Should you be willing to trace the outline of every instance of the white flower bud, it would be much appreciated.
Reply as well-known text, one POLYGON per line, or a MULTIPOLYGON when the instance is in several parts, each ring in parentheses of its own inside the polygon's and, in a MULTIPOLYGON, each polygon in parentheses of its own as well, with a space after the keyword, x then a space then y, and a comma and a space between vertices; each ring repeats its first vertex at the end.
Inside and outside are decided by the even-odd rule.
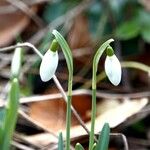
POLYGON ((43 57, 40 67, 40 76, 42 81, 45 82, 49 81, 53 76, 54 75, 58 65, 58 54, 57 50, 56 52, 54 52, 50 50, 48 50, 43 57))
POLYGON ((121 69, 121 65, 118 59, 115 55, 111 55, 113 56, 107 56, 105 62, 105 71, 108 78, 112 84, 116 86, 120 83, 121 79, 121 73, 122 75, 121 69))

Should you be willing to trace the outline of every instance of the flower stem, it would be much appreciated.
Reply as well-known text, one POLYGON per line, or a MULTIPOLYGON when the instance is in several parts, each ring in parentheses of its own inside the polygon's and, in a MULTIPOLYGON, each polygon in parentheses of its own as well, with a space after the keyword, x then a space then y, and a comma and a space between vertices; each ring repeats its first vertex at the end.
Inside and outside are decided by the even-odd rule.
POLYGON ((93 62, 92 82, 92 107, 91 122, 91 128, 89 140, 89 150, 93 150, 92 149, 94 142, 94 132, 95 126, 96 110, 96 76, 98 65, 98 63, 102 55, 109 45, 109 44, 115 40, 111 39, 102 44, 98 50, 97 51, 94 57, 93 62))
POLYGON ((95 123, 96 109, 96 89, 92 89, 92 108, 91 121, 91 128, 90 135, 89 146, 89 150, 91 150, 93 146, 94 142, 94 133, 95 123))
POLYGON ((149 75, 150 73, 150 67, 142 63, 137 62, 133 61, 123 61, 122 63, 121 61, 121 66, 127 68, 133 68, 141 70, 148 73, 149 75))

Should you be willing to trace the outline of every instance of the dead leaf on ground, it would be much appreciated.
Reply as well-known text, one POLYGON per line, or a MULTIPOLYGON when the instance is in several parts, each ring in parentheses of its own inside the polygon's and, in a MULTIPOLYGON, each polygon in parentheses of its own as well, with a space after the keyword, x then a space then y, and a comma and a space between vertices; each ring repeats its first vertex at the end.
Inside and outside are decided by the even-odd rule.
POLYGON ((79 15, 78 15, 75 19, 72 27, 68 35, 68 41, 71 48, 71 49, 75 49, 83 47, 90 47, 91 45, 91 40, 89 31, 88 22, 87 18, 82 14, 81 14, 79 15))
MULTIPOLYGON (((108 122, 111 128, 113 128, 117 126, 125 121, 130 117, 134 115, 142 109, 148 102, 148 98, 140 98, 142 99, 126 100, 122 103, 118 103, 118 105, 115 101, 115 105, 109 106, 109 108, 107 105, 110 101, 114 101, 111 99, 103 101, 103 105, 102 103, 97 105, 97 110, 102 109, 100 108, 104 109, 103 113, 97 114, 97 116, 95 124, 95 133, 98 133, 102 128, 105 122, 108 122)), ((81 126, 74 126, 76 127, 72 127, 71 132, 71 137, 74 137, 79 136, 87 133, 85 131, 81 126)), ((89 130, 90 130, 91 122, 87 122, 86 125, 89 130)), ((64 132, 64 137, 65 135, 65 130, 64 132)))
MULTIPOLYGON (((7 14, 0 14, 0 21, 1 19, 0 28, 0 46, 4 46, 8 44, 13 41, 16 37, 18 35, 22 32, 29 23, 30 22, 30 18, 28 17, 20 11, 19 10, 13 13, 7 14)), ((8 3, 3 1, 0 2, 0 7, 8 5, 8 3)), ((34 6, 30 9, 33 9, 35 12, 37 8, 34 6)))
MULTIPOLYGON (((63 99, 58 99, 51 101, 37 102, 30 104, 29 110, 29 114, 31 118, 41 123, 42 124, 50 130, 54 132, 56 132, 61 129, 64 130, 66 125, 65 121, 66 115, 66 101, 65 103, 63 99)), ((90 118, 91 117, 87 116, 87 112, 91 109, 91 100, 89 96, 84 95, 82 96, 73 96, 72 100, 72 104, 75 108, 84 121, 88 121, 90 118)), ((72 126, 79 124, 78 122, 74 116, 72 116, 72 126)))

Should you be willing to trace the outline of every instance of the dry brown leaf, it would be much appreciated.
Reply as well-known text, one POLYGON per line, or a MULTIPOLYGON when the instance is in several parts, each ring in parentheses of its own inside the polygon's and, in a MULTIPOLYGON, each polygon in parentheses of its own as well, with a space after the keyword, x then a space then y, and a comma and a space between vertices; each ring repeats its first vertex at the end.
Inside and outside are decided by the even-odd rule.
MULTIPOLYGON (((114 106, 110 109, 111 108, 106 109, 103 113, 98 115, 96 119, 95 126, 95 133, 98 133, 102 128, 105 122, 108 122, 111 128, 113 128, 117 126, 123 122, 128 118, 140 111, 148 102, 148 98, 143 98, 141 99, 129 100, 125 100, 125 101, 119 104, 114 107, 114 106)), ((87 133, 85 131, 81 126, 76 126, 71 128, 71 137, 74 137, 79 136, 87 133)), ((89 122, 87 122, 86 125, 89 130, 90 130, 91 123, 89 122)), ((110 100, 106 100, 108 104, 108 101, 112 101, 110 100)), ((64 132, 64 137, 65 135, 65 130, 64 132)), ((102 107, 101 105, 100 107, 102 107)), ((97 109, 99 109, 98 107, 97 109)))
POLYGON ((140 3, 149 11, 150 11, 150 1, 148 0, 139 0, 140 3))
MULTIPOLYGON (((18 35, 22 32, 29 23, 30 19, 31 18, 29 18, 24 14, 20 11, 18 10, 19 11, 9 14, 0 14, 0 21, 1 19, 0 28, 0 46, 4 46, 8 44, 13 41, 16 37, 18 35)), ((8 5, 9 4, 3 1, 0 2, 0 7, 8 5)), ((30 8, 33 9, 35 12, 36 8, 34 7, 30 8)))
MULTIPOLYGON (((50 130, 54 132, 56 132, 61 129, 65 129, 66 123, 65 124, 66 112, 66 104, 63 99, 56 99, 58 100, 51 101, 37 102, 30 104, 29 110, 29 114, 31 118, 39 122, 49 129, 50 130)), ((72 104, 80 115, 84 121, 90 120, 86 113, 88 111, 91 109, 91 98, 92 97, 83 95, 84 96, 73 96, 72 100, 72 104)), ((73 115, 72 118, 72 124, 73 126, 78 124, 78 123, 75 117, 73 115)))
POLYGON ((75 19, 72 27, 68 35, 68 41, 71 48, 72 49, 76 49, 78 48, 91 46, 91 40, 89 31, 88 26, 88 22, 86 17, 82 14, 81 14, 79 15, 75 18, 75 19))

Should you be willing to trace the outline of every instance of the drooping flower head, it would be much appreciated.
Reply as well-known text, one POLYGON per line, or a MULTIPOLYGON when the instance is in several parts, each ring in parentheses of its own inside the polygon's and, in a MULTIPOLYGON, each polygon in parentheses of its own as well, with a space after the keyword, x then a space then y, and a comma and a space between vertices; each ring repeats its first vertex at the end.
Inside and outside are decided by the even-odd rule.
POLYGON ((47 51, 43 57, 40 67, 40 76, 42 81, 45 82, 49 81, 54 75, 56 71, 58 64, 58 51, 57 53, 58 48, 58 44, 56 40, 54 39, 49 50, 47 51))
POLYGON ((105 62, 105 71, 108 78, 112 84, 116 86, 120 83, 121 79, 122 72, 121 69, 121 65, 118 59, 114 53, 114 52, 111 46, 108 46, 107 49, 107 54, 105 62))

